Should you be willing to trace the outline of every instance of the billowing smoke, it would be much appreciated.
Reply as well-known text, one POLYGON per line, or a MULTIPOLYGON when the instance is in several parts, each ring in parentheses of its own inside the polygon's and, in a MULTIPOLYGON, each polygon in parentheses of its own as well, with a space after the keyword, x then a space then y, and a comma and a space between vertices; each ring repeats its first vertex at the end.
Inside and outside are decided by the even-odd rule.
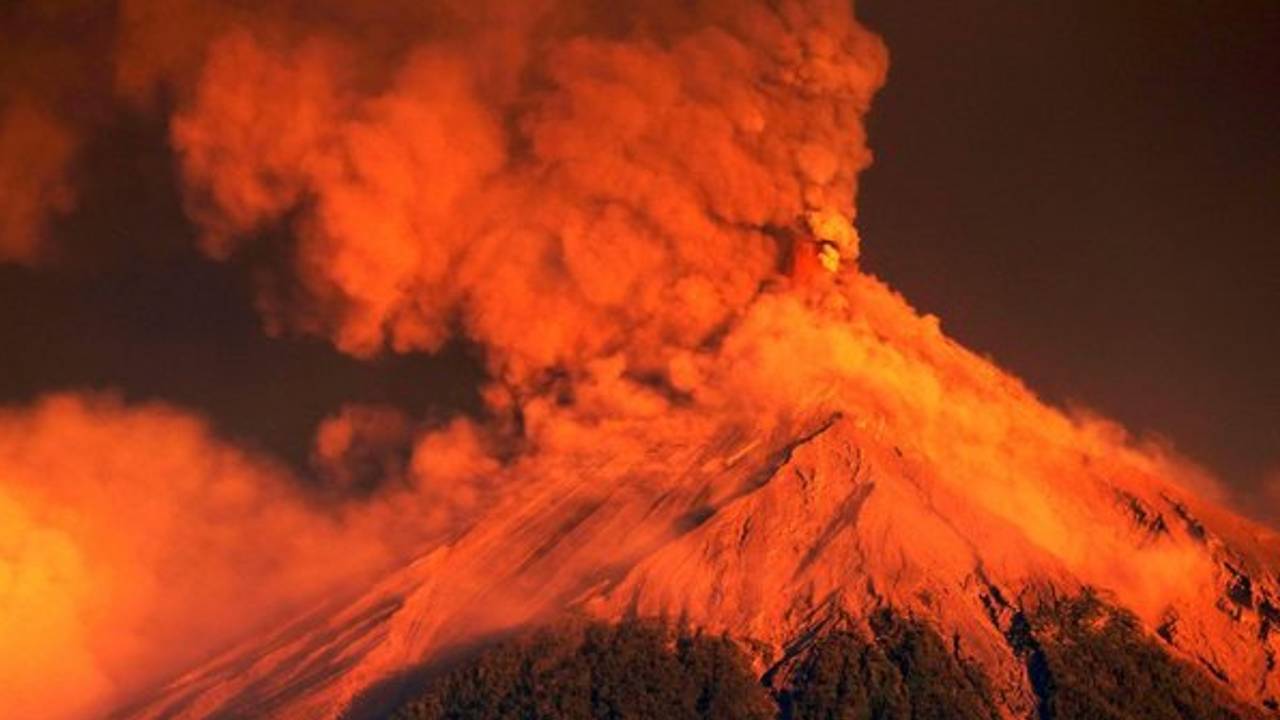
POLYGON ((75 208, 76 194, 72 177, 74 157, 90 125, 103 114, 109 79, 103 76, 101 57, 109 52, 111 9, 99 3, 81 1, 61 3, 12 2, 0 9, 0 124, 0 262, 37 263, 46 259, 49 251, 45 241, 49 224, 75 208))
POLYGON ((210 258, 265 257, 257 302, 268 332, 322 336, 352 355, 435 351, 455 335, 480 345, 492 372, 490 428, 464 421, 424 426, 390 408, 340 407, 318 429, 313 454, 316 481, 300 484, 278 465, 212 437, 197 418, 163 406, 126 407, 108 398, 67 394, 8 411, 1 424, 0 506, 5 514, 3 603, 7 644, 0 667, 7 709, 54 717, 100 710, 197 659, 289 607, 405 557, 464 524, 499 488, 503 458, 556 445, 608 417, 653 416, 700 396, 724 335, 777 274, 796 229, 819 222, 850 234, 856 175, 870 161, 860 120, 887 70, 883 45, 857 24, 845 2, 496 2, 188 2, 125 0, 117 3, 18 4, 6 18, 22 42, 9 46, 0 109, 0 259, 34 263, 58 255, 47 228, 75 206, 76 151, 109 112, 165 114, 188 213, 210 258))
POLYGON ((192 91, 173 120, 172 136, 208 253, 223 257, 280 222, 292 229, 292 293, 261 298, 272 325, 324 334, 349 353, 434 350, 457 331, 485 346, 498 377, 521 386, 552 370, 576 375, 590 359, 621 353, 629 375, 665 378, 675 354, 704 345, 749 302, 780 263, 780 243, 769 234, 820 212, 851 218, 855 173, 869 162, 859 121, 885 72, 880 44, 855 24, 843 3, 794 3, 777 8, 744 3, 611 4, 606 17, 571 2, 511 12, 507 3, 480 2, 453 9, 448 20, 429 18, 419 41, 396 52, 335 28, 281 38, 260 27, 238 28, 214 40, 192 91))
MULTIPOLYGON (((105 13, 74 2, 50 20, 31 2, 14 13, 28 27, 107 27, 111 76, 82 91, 6 75, 0 129, 0 260, 30 261, 52 252, 42 228, 73 206, 75 150, 91 126, 59 100, 65 94, 133 112, 165 114, 186 208, 209 258, 250 257, 265 278, 255 299, 269 333, 318 335, 354 356, 435 351, 457 336, 479 345, 489 366, 488 420, 424 424, 388 407, 337 407, 318 429, 313 452, 316 482, 301 485, 278 465, 211 436, 199 419, 164 406, 127 407, 104 397, 61 395, 0 415, 0 702, 19 716, 63 717, 103 710, 310 597, 340 588, 447 538, 528 475, 575 473, 561 447, 609 447, 617 464, 642 456, 646 445, 613 421, 662 422, 700 438, 719 422, 762 434, 791 417, 837 409, 862 415, 933 464, 937 473, 1087 578, 1148 584, 1158 606, 1167 579, 1201 571, 1183 557, 1127 556, 1111 535, 1080 531, 1100 522, 1067 478, 1103 474, 1143 477, 1186 475, 1158 453, 1141 452, 1103 423, 1075 421, 1041 404, 1012 378, 958 348, 886 287, 852 269, 796 283, 782 273, 802 233, 844 238, 845 260, 856 254, 856 175, 871 162, 861 121, 888 67, 882 43, 856 23, 848 0, 574 0, 417 2, 122 0, 105 13)), ((49 48, 31 38, 30 58, 64 53, 80 64, 87 50, 49 48)))
MULTIPOLYGON (((5 641, 0 657, 0 704, 14 717, 75 717, 93 713, 181 669, 304 600, 350 591, 352 583, 394 560, 408 557, 436 534, 449 531, 483 499, 484 481, 498 470, 474 427, 462 421, 403 442, 412 452, 395 469, 399 483, 372 502, 339 504, 326 495, 307 494, 282 466, 214 438, 200 419, 163 405, 126 406, 110 396, 52 395, 31 407, 0 411, 0 635, 5 641)), ((349 409, 324 424, 317 445, 326 469, 347 478, 387 449, 386 418, 349 409)), ((350 488, 335 484, 334 492, 345 498, 350 488)))
MULTIPOLYGON (((211 255, 223 257, 281 223, 293 230, 288 288, 259 298, 272 325, 324 334, 353 354, 434 349, 459 330, 488 347, 499 374, 519 382, 550 368, 573 368, 592 357, 622 350, 636 373, 665 375, 671 348, 695 348, 725 324, 776 270, 781 250, 772 232, 819 215, 852 219, 855 173, 869 162, 860 120, 886 71, 882 45, 853 22, 847 3, 623 3, 603 9, 584 2, 498 3, 381 4, 363 11, 338 3, 275 4, 251 13, 236 4, 134 2, 122 4, 117 92, 140 103, 162 92, 177 105, 171 138, 188 185, 189 206, 211 255)), ((58 205, 48 200, 24 213, 29 219, 58 205)), ((60 189, 52 170, 46 196, 60 189)))
POLYGON ((0 635, 5 639, 0 661, 5 713, 18 717, 59 717, 95 709, 141 681, 161 677, 217 648, 229 631, 245 630, 245 618, 260 618, 295 600, 334 588, 335 582, 370 565, 378 548, 343 542, 340 525, 307 508, 278 467, 212 438, 199 420, 161 405, 126 408, 110 397, 50 396, 30 409, 0 413, 0 607, 0 635), (329 567, 312 561, 318 551, 333 557, 329 567))
POLYGON ((34 262, 40 254, 40 239, 51 216, 72 209, 75 195, 65 176, 75 142, 71 131, 39 106, 24 99, 8 100, 0 121, 0 206, 0 261, 34 262))

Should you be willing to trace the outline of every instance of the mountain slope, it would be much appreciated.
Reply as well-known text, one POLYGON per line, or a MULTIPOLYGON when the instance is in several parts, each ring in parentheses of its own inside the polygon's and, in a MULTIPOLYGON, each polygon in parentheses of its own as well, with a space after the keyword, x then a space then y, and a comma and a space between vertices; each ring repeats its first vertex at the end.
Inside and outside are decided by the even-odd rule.
POLYGON ((318 610, 173 681, 130 717, 274 716, 331 717, 384 710, 412 688, 420 670, 517 629, 572 611, 604 619, 659 616, 734 637, 754 654, 759 672, 781 667, 827 631, 887 608, 935 628, 960 658, 984 670, 1003 713, 1020 718, 1036 712, 1038 700, 1026 652, 1015 640, 1028 617, 1089 592, 1134 614, 1140 628, 1172 657, 1197 666, 1220 690, 1257 709, 1273 703, 1280 690, 1273 668, 1280 604, 1275 535, 1227 512, 1189 489, 1195 474, 1174 460, 1130 444, 1108 425, 1069 418, 1043 404, 988 362, 963 351, 874 278, 851 274, 805 298, 799 292, 764 293, 722 344, 719 386, 735 402, 747 402, 738 374, 769 377, 768 391, 788 394, 784 410, 756 416, 706 398, 659 412, 583 416, 582 406, 530 408, 525 416, 532 449, 502 471, 512 490, 457 537, 387 576, 357 599, 318 610), (758 342, 761 327, 788 333, 779 348, 758 342))

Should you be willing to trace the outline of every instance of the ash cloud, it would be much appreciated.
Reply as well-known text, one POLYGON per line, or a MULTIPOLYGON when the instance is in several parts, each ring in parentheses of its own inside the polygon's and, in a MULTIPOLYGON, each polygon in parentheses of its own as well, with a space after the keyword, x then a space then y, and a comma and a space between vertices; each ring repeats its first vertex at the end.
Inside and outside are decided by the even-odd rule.
POLYGON ((60 394, 23 409, 9 408, 0 413, 0 559, 0 634, 6 639, 0 662, 5 712, 21 717, 77 717, 95 715, 126 696, 219 648, 222 643, 303 598, 329 591, 375 564, 384 547, 347 535, 341 523, 308 505, 278 466, 215 439, 199 419, 159 404, 126 407, 111 397, 60 394))
MULTIPOLYGON (((425 423, 378 405, 337 406, 319 428, 310 454, 321 486, 307 492, 279 465, 218 438, 197 417, 160 405, 129 406, 85 394, 63 395, 7 410, 0 420, 0 505, 5 617, 25 652, 0 655, 5 701, 56 718, 100 712, 299 603, 445 542, 526 481, 586 472, 577 456, 662 466, 636 427, 667 437, 710 438, 725 424, 765 438, 796 416, 853 411, 927 460, 931 470, 1085 578, 1146 584, 1153 613, 1194 558, 1133 553, 1093 510, 1099 471, 1145 484, 1182 474, 1169 459, 1135 448, 1102 423, 1077 421, 1043 405, 1012 378, 958 348, 885 286, 855 270, 801 284, 783 278, 788 233, 805 226, 855 240, 857 174, 871 161, 861 121, 888 68, 885 47, 837 0, 762 2, 382 2, 219 2, 123 0, 92 22, 112 49, 109 76, 84 92, 94 105, 163 118, 185 208, 207 258, 268 276, 254 298, 268 333, 315 336, 362 360, 389 353, 434 353, 459 336, 482 349, 490 378, 482 392, 489 417, 425 423)), ((51 250, 42 229, 75 198, 69 181, 91 125, 42 95, 19 130, 57 147, 23 183, 32 193, 4 208, 5 259, 27 262, 51 250)))
POLYGON ((3 45, 0 49, 0 262, 15 262, 30 265, 46 260, 49 222, 72 211, 78 196, 72 177, 73 160, 93 122, 107 111, 109 93, 102 88, 109 82, 96 59, 110 54, 111 9, 101 3, 81 2, 53 3, 18 2, 0 9, 3 45))
POLYGON ((699 395, 719 340, 777 273, 786 252, 778 233, 814 221, 849 228, 857 173, 870 161, 860 121, 886 72, 884 49, 841 2, 729 3, 454 2, 278 3, 120 1, 18 4, 5 11, 16 40, 6 50, 0 108, 0 172, 7 191, 0 205, 0 260, 29 265, 94 262, 101 254, 53 232, 81 200, 79 182, 97 133, 123 116, 165 126, 183 202, 205 256, 258 277, 254 299, 268 334, 313 335, 362 360, 388 353, 436 353, 457 336, 481 348, 489 368, 488 425, 463 418, 426 423, 378 406, 339 406, 318 428, 310 459, 317 483, 300 483, 284 466, 215 436, 203 420, 179 409, 83 393, 55 395, 4 410, 1 498, 6 516, 3 611, 24 652, 5 654, 0 670, 9 707, 57 718, 100 713, 303 601, 411 556, 464 526, 512 482, 503 465, 519 455, 548 468, 564 445, 585 442, 612 417, 654 417, 699 395))
MULTIPOLYGON (((886 70, 880 42, 855 23, 845 3, 623 3, 604 11, 586 2, 380 4, 356 10, 343 3, 271 3, 253 10, 236 3, 161 3, 127 0, 116 5, 113 76, 94 92, 135 109, 173 110, 170 138, 182 172, 189 211, 202 229, 202 246, 212 257, 228 257, 280 222, 291 226, 294 292, 259 297, 270 328, 321 334, 355 355, 436 349, 459 330, 490 349, 496 374, 520 384, 552 368, 575 368, 591 357, 623 351, 638 374, 666 374, 672 348, 695 348, 732 318, 777 268, 781 251, 770 232, 818 214, 852 220, 856 173, 870 161, 860 121, 886 70)), ((40 219, 69 203, 65 170, 78 140, 56 113, 33 123, 66 149, 40 154, 49 161, 41 195, 7 216, 26 228, 14 257, 34 254, 40 219)))
POLYGON ((6 103, 0 118, 0 206, 0 261, 35 262, 40 255, 41 238, 52 215, 68 212, 74 205, 75 195, 66 177, 68 163, 75 148, 74 132, 53 118, 47 111, 25 99, 11 98, 6 103))
POLYGON ((859 120, 885 73, 880 43, 854 23, 841 3, 792 3, 775 10, 763 4, 619 5, 603 20, 587 6, 565 3, 503 14, 496 3, 472 3, 457 9, 438 38, 406 46, 398 55, 332 28, 282 39, 253 24, 218 37, 172 123, 172 138, 207 252, 219 258, 235 253, 255 231, 286 218, 296 233, 295 272, 304 289, 301 302, 264 298, 269 323, 327 336, 346 352, 366 357, 382 350, 432 351, 459 330, 488 349, 495 375, 515 385, 529 384, 551 369, 576 373, 591 359, 621 352, 631 374, 665 376, 675 354, 703 344, 749 302, 778 267, 780 248, 767 232, 823 210, 852 219, 855 175, 869 160, 859 120))

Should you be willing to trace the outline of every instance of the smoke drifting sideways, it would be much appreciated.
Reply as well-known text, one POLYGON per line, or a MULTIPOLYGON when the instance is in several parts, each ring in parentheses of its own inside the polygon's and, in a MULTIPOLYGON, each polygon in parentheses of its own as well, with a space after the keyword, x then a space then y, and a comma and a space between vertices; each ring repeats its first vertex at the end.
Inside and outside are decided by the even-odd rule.
POLYGON ((857 173, 871 161, 860 122, 888 67, 881 41, 857 24, 847 2, 578 2, 343 2, 86 1, 17 3, 1 11, 7 39, 0 74, 0 260, 41 268, 69 250, 49 241, 49 223, 76 209, 76 157, 97 124, 120 112, 166 117, 187 211, 211 260, 266 255, 257 302, 267 333, 319 335, 352 356, 435 351, 457 335, 483 348, 493 382, 485 392, 494 420, 484 428, 464 419, 425 428, 385 407, 338 407, 317 431, 314 459, 320 487, 295 482, 281 465, 213 436, 199 417, 165 405, 126 406, 109 395, 61 394, 6 411, 0 422, 0 509, 5 517, 0 576, 6 647, 0 658, 0 703, 19 716, 71 717, 102 712, 307 598, 335 591, 456 531, 497 488, 503 458, 538 452, 530 426, 570 411, 575 423, 658 413, 674 404, 696 405, 720 339, 775 275, 787 251, 778 234, 815 216, 852 223, 857 173))
POLYGON ((343 591, 344 585, 412 551, 428 526, 447 527, 447 509, 464 510, 444 497, 451 486, 480 486, 456 472, 493 471, 465 427, 457 424, 425 439, 404 477, 433 477, 444 490, 436 495, 424 483, 383 494, 378 503, 344 506, 305 496, 280 466, 213 438, 201 419, 163 405, 125 406, 111 396, 49 395, 31 407, 2 411, 0 420, 0 628, 6 644, 0 655, 0 706, 15 717, 70 717, 98 715, 129 692, 165 677, 220 648, 225 642, 301 601, 343 591))
POLYGON ((873 419, 962 494, 1022 530, 1039 546, 1090 581, 1146 588, 1138 602, 1153 613, 1180 593, 1203 593, 1210 568, 1178 547, 1133 551, 1109 524, 1114 501, 1095 478, 1199 482, 1199 473, 1160 452, 1137 448, 1107 423, 1073 419, 1041 404, 1017 381, 954 345, 887 287, 853 269, 801 286, 780 278, 790 231, 815 218, 853 223, 858 173, 871 161, 861 121, 887 72, 887 50, 855 18, 847 0, 592 2, 572 0, 419 2, 122 0, 103 13, 101 3, 19 4, 6 19, 24 40, 25 63, 4 63, 0 147, 19 147, 35 158, 0 153, 0 178, 24 189, 0 208, 3 258, 39 266, 60 253, 41 233, 51 217, 73 208, 75 154, 99 111, 165 116, 187 210, 209 259, 268 257, 256 301, 268 333, 316 335, 355 357, 436 351, 457 336, 482 348, 491 380, 483 392, 491 417, 426 426, 387 407, 337 407, 315 434, 316 484, 296 483, 280 465, 211 435, 202 420, 179 409, 76 394, 54 396, 0 416, 0 629, 18 641, 0 650, 0 706, 18 716, 71 717, 100 713, 310 598, 355 589, 361 579, 459 533, 526 478, 592 472, 569 462, 574 446, 615 449, 610 465, 623 465, 649 448, 635 430, 700 442, 728 424, 763 437, 802 416, 840 410, 873 419), (106 72, 88 85, 58 70, 110 56, 106 72))

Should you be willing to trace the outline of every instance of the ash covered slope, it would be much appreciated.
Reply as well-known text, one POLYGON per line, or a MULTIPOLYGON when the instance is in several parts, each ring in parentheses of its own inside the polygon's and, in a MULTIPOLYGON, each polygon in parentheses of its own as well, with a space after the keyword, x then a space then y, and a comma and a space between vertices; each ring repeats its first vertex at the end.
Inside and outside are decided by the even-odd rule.
MULTIPOLYGON (((491 382, 481 389, 490 422, 412 423, 389 408, 341 407, 315 438, 322 485, 311 498, 284 492, 293 481, 170 416, 156 426, 181 433, 93 432, 103 416, 115 427, 138 414, 84 410, 74 401, 4 425, 17 470, 2 499, 22 548, 35 528, 43 540, 8 572, 41 581, 2 606, 22 639, 2 669, 27 713, 75 717, 145 685, 205 647, 217 647, 318 590, 372 574, 384 578, 351 603, 338 601, 174 680, 136 715, 324 717, 374 705, 408 671, 561 612, 665 615, 731 634, 757 649, 762 672, 814 631, 884 604, 934 626, 990 673, 1009 713, 1032 703, 1021 660, 1005 640, 1025 607, 1091 586, 1135 613, 1152 635, 1254 704, 1272 697, 1270 626, 1275 619, 1274 539, 1194 496, 1195 471, 1130 443, 1108 424, 1071 418, 1042 405, 1013 379, 945 339, 936 324, 857 269, 856 179, 871 160, 862 121, 888 69, 884 44, 857 22, 849 0, 555 0, 209 1, 129 0, 103 16, 102 43, 71 43, 87 67, 102 65, 101 45, 117 49, 101 104, 144 113, 167 125, 185 206, 209 258, 247 264, 268 331, 322 337, 353 356, 436 351, 455 338, 482 352, 491 382), (129 479, 158 445, 180 457, 145 472, 132 493, 181 486, 165 503, 96 503, 120 482, 79 456, 93 441, 129 479), (63 414, 75 418, 73 431, 29 433, 63 414)), ((66 210, 68 159, 90 132, 77 87, 48 89, 48 72, 22 80, 34 106, 9 125, 63 147, 34 173, 51 191, 20 203, 21 227, 66 210)), ((11 257, 30 262, 46 241, 25 230, 11 257)), ((25 35, 46 38, 39 11, 25 35)), ((65 38, 84 37, 68 15, 65 38)))
POLYGON ((780 292, 763 294, 723 342, 724 369, 716 382, 724 397, 748 403, 748 386, 736 376, 771 377, 769 407, 788 409, 773 416, 708 410, 708 401, 610 420, 555 417, 578 410, 548 406, 529 414, 535 449, 504 471, 515 489, 458 537, 390 575, 351 604, 323 609, 180 678, 134 714, 138 717, 201 717, 213 714, 320 718, 379 709, 413 683, 417 670, 511 630, 574 611, 610 620, 632 615, 669 617, 736 638, 755 653, 760 672, 785 663, 827 628, 886 607, 929 624, 987 674, 1004 713, 1026 717, 1038 705, 1025 660, 1013 643, 1017 623, 1037 609, 1093 589, 1108 603, 1133 612, 1149 637, 1240 700, 1261 709, 1280 692, 1272 669, 1280 604, 1275 536, 1191 492, 1192 471, 1150 450, 1136 449, 1106 423, 1069 419, 1040 403, 1012 378, 951 342, 878 281, 852 272, 810 293, 780 292), (763 327, 785 334, 777 346, 759 342, 763 327))

